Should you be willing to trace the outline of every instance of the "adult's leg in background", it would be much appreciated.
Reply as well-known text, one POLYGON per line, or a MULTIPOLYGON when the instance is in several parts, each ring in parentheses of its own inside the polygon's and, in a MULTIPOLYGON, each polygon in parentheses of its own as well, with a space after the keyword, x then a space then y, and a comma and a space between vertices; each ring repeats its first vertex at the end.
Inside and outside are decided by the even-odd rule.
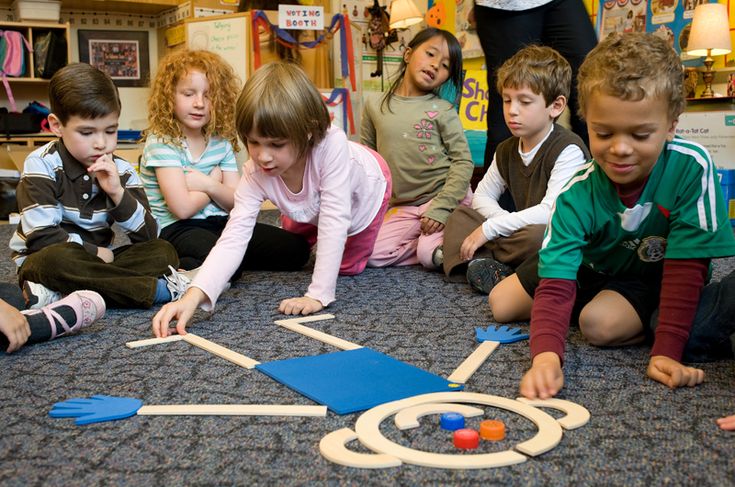
POLYGON ((495 74, 499 67, 519 50, 528 44, 543 44, 555 49, 568 60, 572 68, 572 80, 569 104, 571 129, 588 144, 588 137, 585 123, 577 116, 578 102, 576 87, 576 77, 580 66, 586 55, 597 43, 597 37, 583 2, 576 0, 554 0, 550 3, 532 9, 517 11, 507 11, 479 6, 475 6, 475 16, 478 36, 485 55, 489 93, 488 106, 488 141, 486 146, 484 166, 486 170, 491 163, 497 144, 511 135, 504 122, 501 97, 495 88, 496 83, 495 74))
POLYGON ((587 54, 594 48, 598 41, 588 13, 583 3, 577 0, 553 0, 545 9, 543 31, 541 41, 542 43, 555 49, 570 63, 572 70, 572 81, 570 95, 568 102, 571 129, 589 146, 588 134, 585 122, 578 115, 579 108, 576 81, 579 68, 587 54))
POLYGON ((488 136, 485 152, 484 165, 485 171, 490 167, 496 147, 499 143, 512 135, 504 122, 502 99, 496 88, 496 71, 504 62, 526 45, 540 43, 542 36, 545 16, 543 6, 523 11, 508 11, 475 5, 474 10, 478 36, 485 56, 487 72, 488 92, 487 132, 488 136))

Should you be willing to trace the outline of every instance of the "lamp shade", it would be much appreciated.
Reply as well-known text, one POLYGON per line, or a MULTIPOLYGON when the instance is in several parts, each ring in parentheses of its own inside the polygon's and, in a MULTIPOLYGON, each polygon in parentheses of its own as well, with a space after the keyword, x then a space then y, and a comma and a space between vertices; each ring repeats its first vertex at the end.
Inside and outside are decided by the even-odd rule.
POLYGON ((406 28, 422 21, 423 17, 418 8, 412 0, 393 0, 390 7, 390 18, 389 27, 392 29, 399 29, 406 28))
POLYGON ((697 56, 715 56, 727 54, 731 52, 731 39, 730 35, 727 8, 725 4, 717 3, 705 3, 697 6, 695 9, 686 51, 688 55, 697 56))

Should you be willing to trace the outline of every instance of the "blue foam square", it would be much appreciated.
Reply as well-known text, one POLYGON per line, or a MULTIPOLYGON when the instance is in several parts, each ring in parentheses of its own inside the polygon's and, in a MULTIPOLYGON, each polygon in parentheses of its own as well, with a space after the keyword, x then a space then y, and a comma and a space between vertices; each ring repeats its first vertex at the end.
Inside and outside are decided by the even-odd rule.
POLYGON ((426 393, 456 391, 462 390, 464 386, 448 381, 441 377, 368 348, 361 348, 353 350, 342 351, 315 356, 295 358, 258 364, 256 368, 277 381, 321 404, 340 415, 366 410, 378 405, 426 393))

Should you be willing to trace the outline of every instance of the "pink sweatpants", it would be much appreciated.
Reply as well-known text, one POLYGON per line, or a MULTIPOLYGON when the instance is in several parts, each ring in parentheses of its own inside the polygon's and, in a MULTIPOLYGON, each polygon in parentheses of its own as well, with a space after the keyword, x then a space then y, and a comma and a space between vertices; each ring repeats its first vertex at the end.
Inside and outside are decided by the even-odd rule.
MULTIPOLYGON (((401 206, 390 208, 387 212, 376 241, 373 252, 368 261, 368 266, 377 267, 412 265, 419 263, 426 268, 433 269, 437 268, 432 261, 432 256, 434 249, 443 243, 443 230, 429 235, 421 234, 420 218, 430 205, 433 199, 420 206, 401 206)), ((472 192, 470 188, 460 205, 470 206, 472 198, 472 192)))
MULTIPOLYGON (((361 273, 365 268, 372 252, 387 210, 392 190, 390 171, 384 159, 376 152, 369 149, 375 157, 386 179, 387 184, 380 209, 370 224, 359 233, 347 238, 339 271, 339 275, 356 275, 361 273)), ((296 222, 282 214, 281 218, 282 228, 288 231, 302 235, 306 238, 309 245, 313 247, 317 242, 318 228, 312 224, 296 222)))

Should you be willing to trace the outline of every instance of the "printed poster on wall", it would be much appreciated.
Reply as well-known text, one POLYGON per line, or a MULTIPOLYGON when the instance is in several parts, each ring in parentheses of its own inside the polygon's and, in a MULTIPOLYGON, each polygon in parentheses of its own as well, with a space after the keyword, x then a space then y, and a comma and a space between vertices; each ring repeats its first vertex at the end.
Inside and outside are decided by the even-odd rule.
POLYGON ((676 128, 676 134, 688 139, 699 143, 707 149, 717 167, 731 169, 735 169, 735 110, 726 110, 724 111, 690 112, 686 112, 681 115, 676 128))
POLYGON ((679 53, 683 61, 696 60, 685 64, 690 65, 700 64, 701 58, 688 56, 685 52, 695 7, 700 4, 709 3, 709 0, 603 0, 600 4, 600 12, 598 16, 597 27, 600 39, 613 32, 649 32, 664 39, 679 53))
POLYGON ((470 13, 474 6, 473 0, 457 0, 455 23, 455 34, 462 48, 463 59, 468 59, 482 57, 484 56, 475 27, 470 24, 469 19, 470 13))
POLYGON ((460 119, 465 130, 479 130, 483 131, 487 130, 487 108, 489 95, 487 81, 487 72, 484 70, 466 70, 465 74, 460 105, 460 119))
POLYGON ((600 16, 598 14, 598 30, 600 39, 602 39, 612 32, 645 32, 647 24, 646 19, 648 2, 643 0, 627 0, 625 1, 605 1, 601 2, 600 16))

